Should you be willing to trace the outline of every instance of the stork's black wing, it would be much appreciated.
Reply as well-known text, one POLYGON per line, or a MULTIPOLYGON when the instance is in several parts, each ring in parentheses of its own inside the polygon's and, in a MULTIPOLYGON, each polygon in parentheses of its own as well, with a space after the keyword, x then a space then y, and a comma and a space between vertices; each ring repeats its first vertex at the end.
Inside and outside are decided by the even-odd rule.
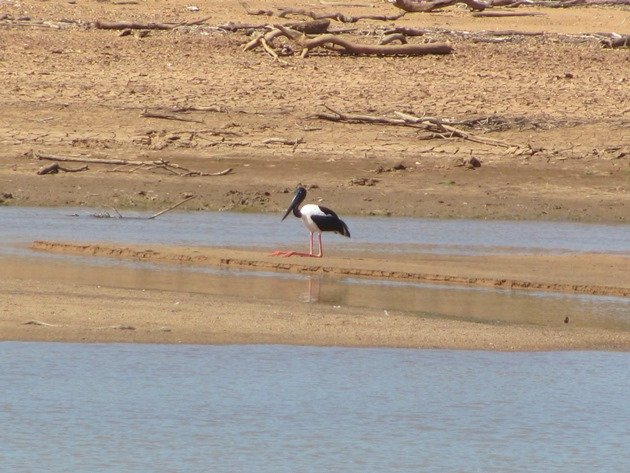
POLYGON ((329 231, 340 233, 342 236, 350 237, 350 232, 347 226, 337 215, 333 210, 321 206, 318 208, 326 215, 312 215, 311 218, 322 232, 329 231))

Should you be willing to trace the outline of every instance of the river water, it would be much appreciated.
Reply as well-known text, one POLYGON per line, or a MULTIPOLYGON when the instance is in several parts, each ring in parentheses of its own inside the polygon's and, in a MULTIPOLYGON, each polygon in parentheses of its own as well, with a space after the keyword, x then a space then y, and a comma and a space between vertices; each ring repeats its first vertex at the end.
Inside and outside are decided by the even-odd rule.
MULTIPOLYGON (((263 247, 301 244, 308 246, 308 233, 299 219, 293 218, 280 222, 281 215, 220 212, 171 212, 149 221, 149 213, 123 211, 126 218, 94 218, 93 215, 116 215, 113 210, 100 210, 61 208, 38 208, 0 207, 0 243, 27 243, 39 239, 158 244, 197 246, 201 245, 263 247)), ((324 235, 324 244, 350 251, 374 247, 381 251, 416 251, 458 254, 494 254, 506 252, 524 253, 533 251, 630 253, 630 225, 605 225, 559 222, 452 220, 368 217, 343 217, 352 232, 352 240, 335 235, 324 235)))
POLYGON ((543 353, 497 353, 436 350, 319 348, 283 346, 228 346, 25 343, 0 342, 0 470, 10 472, 98 472, 103 471, 202 472, 421 472, 623 472, 630 463, 630 355, 623 353, 585 352, 543 353))

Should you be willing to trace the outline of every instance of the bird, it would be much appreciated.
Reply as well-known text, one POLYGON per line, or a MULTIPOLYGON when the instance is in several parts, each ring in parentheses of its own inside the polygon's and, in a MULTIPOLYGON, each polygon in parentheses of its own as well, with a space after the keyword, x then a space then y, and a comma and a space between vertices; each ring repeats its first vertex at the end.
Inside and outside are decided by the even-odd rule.
POLYGON ((284 221, 288 215, 292 212, 295 217, 301 218, 304 224, 310 233, 310 238, 309 253, 304 253, 292 251, 277 251, 272 253, 273 256, 282 256, 286 257, 293 256, 313 257, 322 258, 323 252, 321 232, 334 232, 350 238, 350 232, 347 226, 338 216, 335 212, 328 208, 323 206, 312 204, 307 204, 299 208, 300 204, 306 199, 307 191, 303 186, 299 185, 296 189, 294 197, 290 205, 281 220, 284 221), (313 245, 314 233, 318 233, 319 251, 318 255, 313 253, 313 245))

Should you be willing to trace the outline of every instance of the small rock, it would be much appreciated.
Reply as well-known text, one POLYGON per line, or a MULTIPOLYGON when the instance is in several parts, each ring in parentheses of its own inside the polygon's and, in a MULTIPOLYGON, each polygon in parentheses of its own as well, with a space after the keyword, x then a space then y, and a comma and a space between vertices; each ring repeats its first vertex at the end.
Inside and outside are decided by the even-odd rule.
POLYGON ((118 35, 119 37, 128 36, 132 34, 132 30, 128 28, 126 29, 121 30, 119 34, 118 35))
POLYGON ((481 161, 477 158, 473 156, 466 158, 461 157, 454 160, 454 166, 459 167, 465 167, 468 169, 474 169, 481 166, 481 161))
POLYGON ((352 178, 350 181, 350 185, 365 186, 375 186, 379 181, 378 179, 361 177, 362 178, 352 178))
POLYGON ((8 192, 5 192, 1 194, 4 199, 13 199, 14 197, 12 193, 8 192))
POLYGON ((472 169, 477 168, 481 166, 481 161, 477 158, 473 156, 472 156, 467 160, 466 167, 472 169))
POLYGON ((406 166, 402 163, 400 163, 392 167, 393 170, 405 170, 406 168, 406 166))

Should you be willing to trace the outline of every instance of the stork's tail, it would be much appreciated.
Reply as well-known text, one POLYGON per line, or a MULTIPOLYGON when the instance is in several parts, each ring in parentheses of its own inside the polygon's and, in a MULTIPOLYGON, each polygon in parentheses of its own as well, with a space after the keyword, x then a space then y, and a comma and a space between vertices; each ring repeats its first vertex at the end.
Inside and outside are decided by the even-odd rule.
POLYGON ((340 221, 341 225, 341 229, 340 234, 349 238, 351 237, 350 231, 349 230, 346 224, 341 219, 340 221))

